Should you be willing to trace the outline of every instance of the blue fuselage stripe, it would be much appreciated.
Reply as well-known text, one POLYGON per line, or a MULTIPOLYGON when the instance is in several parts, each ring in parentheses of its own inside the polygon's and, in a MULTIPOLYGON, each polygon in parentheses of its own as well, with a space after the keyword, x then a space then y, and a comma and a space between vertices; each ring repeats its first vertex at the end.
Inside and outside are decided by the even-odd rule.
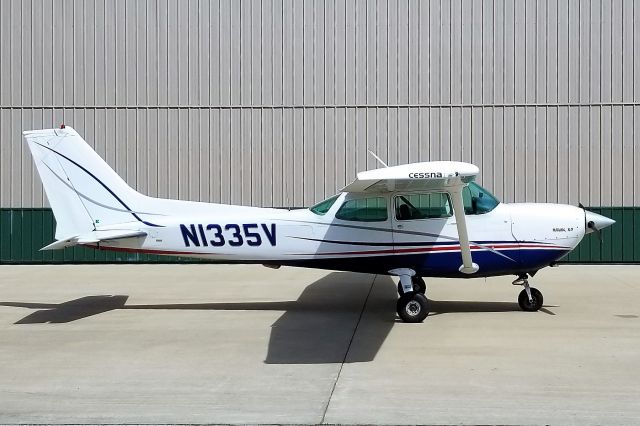
POLYGON ((284 265, 359 272, 368 273, 387 274, 389 270, 402 267, 413 269, 421 276, 430 277, 462 277, 469 278, 521 273, 536 271, 555 262, 567 254, 571 250, 547 249, 509 249, 501 251, 514 261, 496 255, 490 251, 481 250, 473 252, 473 260, 481 267, 477 273, 469 275, 458 272, 461 265, 461 255, 459 251, 420 253, 414 254, 358 256, 347 257, 343 256, 337 256, 329 258, 297 259, 276 262, 284 265))

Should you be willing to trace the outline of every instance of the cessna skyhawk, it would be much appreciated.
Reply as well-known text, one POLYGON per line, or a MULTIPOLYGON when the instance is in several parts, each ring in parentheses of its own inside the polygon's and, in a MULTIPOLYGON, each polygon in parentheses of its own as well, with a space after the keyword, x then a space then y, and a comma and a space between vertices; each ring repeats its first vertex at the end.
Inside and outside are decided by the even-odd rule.
POLYGON ((337 194, 307 209, 285 210, 152 198, 135 191, 69 126, 57 129, 37 130, 24 132, 57 223, 54 242, 42 249, 49 250, 79 245, 102 249, 190 257, 222 262, 257 263, 272 267, 283 265, 399 276, 397 313, 405 322, 421 322, 427 317, 429 308, 424 277, 474 278, 501 275, 516 275, 515 283, 524 287, 518 298, 519 306, 526 311, 536 311, 544 305, 541 291, 529 286, 528 279, 540 269, 553 264, 576 247, 586 233, 601 231, 615 221, 575 206, 555 204, 502 203, 474 181, 480 170, 473 164, 448 161, 423 162, 365 171, 337 194))

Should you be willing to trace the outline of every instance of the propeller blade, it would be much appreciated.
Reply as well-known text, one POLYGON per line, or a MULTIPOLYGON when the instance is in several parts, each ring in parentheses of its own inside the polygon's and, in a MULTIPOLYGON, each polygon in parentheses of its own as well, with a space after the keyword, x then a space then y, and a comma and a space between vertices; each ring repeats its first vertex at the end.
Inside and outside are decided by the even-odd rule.
POLYGON ((587 223, 587 228, 591 229, 593 233, 595 233, 599 241, 602 242, 602 236, 601 229, 599 229, 596 225, 594 221, 590 221, 588 222, 587 223))

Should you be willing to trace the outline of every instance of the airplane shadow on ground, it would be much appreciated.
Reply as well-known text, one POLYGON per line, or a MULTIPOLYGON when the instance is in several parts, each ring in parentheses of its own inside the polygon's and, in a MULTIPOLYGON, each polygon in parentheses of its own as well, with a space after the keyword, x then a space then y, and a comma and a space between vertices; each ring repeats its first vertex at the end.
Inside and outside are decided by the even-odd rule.
MULTIPOLYGON (((430 307, 430 312, 429 316, 433 316, 452 313, 479 313, 518 312, 522 311, 517 302, 500 302, 456 301, 438 301, 430 300, 429 309, 430 307)), ((555 315, 555 313, 544 307, 539 310, 539 311, 549 315, 555 315)), ((557 307, 552 305, 548 305, 548 307, 557 307)))
MULTIPOLYGON (((20 302, 0 302, 0 306, 19 307, 37 310, 14 323, 22 324, 67 323, 115 310, 206 310, 217 311, 283 311, 282 316, 272 324, 267 356, 264 362, 268 364, 307 364, 368 362, 373 360, 396 321, 395 304, 397 299, 396 286, 390 277, 378 276, 373 284, 361 278, 354 281, 351 273, 333 272, 306 287, 296 301, 171 304, 126 304, 129 295, 102 295, 88 296, 56 304, 20 302)), ((500 302, 431 301, 430 305, 431 315, 476 312, 500 312, 519 311, 518 303, 500 302)))
POLYGON ((267 356, 265 360, 266 364, 312 364, 344 362, 366 301, 366 311, 372 313, 367 322, 367 340, 360 342, 356 357, 350 354, 346 362, 367 362, 373 360, 394 324, 395 314, 395 286, 389 277, 378 277, 372 289, 372 279, 363 279, 351 273, 333 272, 307 286, 295 301, 168 304, 127 304, 128 295, 100 295, 88 296, 60 303, 0 302, 0 306, 18 307, 37 310, 14 323, 22 324, 67 323, 115 310, 173 310, 188 311, 192 310, 215 311, 284 311, 276 322, 272 324, 267 356), (370 291, 378 293, 376 298, 369 298, 370 291))

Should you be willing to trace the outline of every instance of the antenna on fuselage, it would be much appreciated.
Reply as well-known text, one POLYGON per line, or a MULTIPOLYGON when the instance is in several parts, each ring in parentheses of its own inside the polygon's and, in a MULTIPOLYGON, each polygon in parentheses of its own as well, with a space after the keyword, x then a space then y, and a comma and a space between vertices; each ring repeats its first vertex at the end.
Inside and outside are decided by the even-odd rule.
POLYGON ((372 151, 368 149, 367 151, 380 163, 385 167, 388 168, 389 166, 382 160, 372 151))

